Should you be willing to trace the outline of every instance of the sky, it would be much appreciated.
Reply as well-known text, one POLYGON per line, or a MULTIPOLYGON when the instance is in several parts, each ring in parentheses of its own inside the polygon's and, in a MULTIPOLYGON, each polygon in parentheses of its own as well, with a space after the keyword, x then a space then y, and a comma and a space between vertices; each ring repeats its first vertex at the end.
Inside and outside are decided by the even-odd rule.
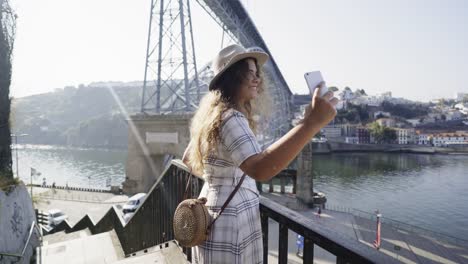
MULTIPOLYGON (((293 93, 309 93, 303 76, 305 72, 317 70, 321 71, 328 86, 336 86, 341 89, 347 86, 353 89, 364 89, 369 95, 391 91, 394 96, 420 101, 427 101, 438 98, 453 98, 457 92, 468 92, 468 1, 460 0, 357 0, 353 1, 339 0, 320 1, 316 0, 241 0, 261 34, 293 93)), ((53 91, 54 89, 100 81, 130 81, 143 80, 149 19, 150 0, 10 0, 18 15, 16 40, 14 51, 12 84, 10 91, 12 96, 19 97, 53 91)), ((221 47, 222 31, 195 0, 191 0, 192 18, 197 59, 197 64, 202 65, 209 61, 221 47)))

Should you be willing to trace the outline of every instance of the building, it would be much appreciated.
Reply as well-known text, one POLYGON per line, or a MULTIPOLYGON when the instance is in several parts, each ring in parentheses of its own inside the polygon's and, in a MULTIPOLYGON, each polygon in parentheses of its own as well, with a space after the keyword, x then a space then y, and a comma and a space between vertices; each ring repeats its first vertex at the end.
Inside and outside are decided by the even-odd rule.
POLYGON ((342 132, 342 136, 347 137, 356 137, 357 135, 356 130, 358 126, 359 125, 348 124, 344 124, 342 125, 341 126, 342 132))
POLYGON ((412 128, 398 128, 400 129, 396 129, 397 134, 397 138, 398 144, 413 144, 415 141, 415 130, 412 128))
POLYGON ((463 116, 462 112, 461 112, 457 110, 453 110, 449 111, 446 115, 446 119, 447 121, 456 120, 460 120, 464 117, 463 116))
POLYGON ((412 125, 412 126, 416 126, 420 124, 420 122, 421 124, 420 119, 407 119, 406 121, 412 125))
POLYGON ((392 93, 391 91, 388 91, 383 93, 380 95, 383 99, 387 100, 385 99, 388 99, 392 98, 392 93))
POLYGON ((359 142, 359 138, 357 137, 345 137, 345 142, 349 144, 358 144, 359 142))
POLYGON ((364 127, 358 127, 356 130, 358 141, 357 143, 360 144, 370 144, 370 133, 368 129, 364 127))
POLYGON ((395 121, 394 119, 390 118, 379 118, 381 119, 377 119, 376 121, 379 125, 389 127, 394 127, 396 122, 395 121))
POLYGON ((460 92, 461 93, 457 93, 456 97, 456 101, 461 102, 466 98, 468 97, 468 93, 464 93, 460 92))
POLYGON ((378 111, 376 111, 373 116, 374 116, 374 120, 375 119, 378 117, 382 118, 383 117, 389 117, 392 115, 388 112, 378 111))
POLYGON ((417 144, 422 145, 430 145, 431 143, 431 137, 433 137, 429 134, 421 133, 422 134, 417 134, 416 136, 417 140, 417 144))
POLYGON ((325 137, 329 140, 333 140, 335 141, 339 140, 342 136, 341 126, 337 125, 328 125, 324 127, 323 127, 321 131, 325 137))
POLYGON ((468 115, 468 103, 462 104, 464 103, 459 103, 455 105, 454 108, 458 110, 462 113, 466 115, 468 115))
POLYGON ((468 133, 463 132, 465 133, 443 133, 435 134, 433 137, 433 145, 439 147, 445 147, 450 145, 459 144, 468 144, 468 133))

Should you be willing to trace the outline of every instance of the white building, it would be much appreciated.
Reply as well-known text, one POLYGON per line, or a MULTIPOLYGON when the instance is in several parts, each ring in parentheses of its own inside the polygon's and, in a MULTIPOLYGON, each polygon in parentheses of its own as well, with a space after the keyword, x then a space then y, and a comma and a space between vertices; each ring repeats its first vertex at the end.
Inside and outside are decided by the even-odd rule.
POLYGON ((345 137, 345 142, 349 144, 358 144, 359 142, 359 138, 357 137, 345 137))
POLYGON ((433 142, 434 146, 446 146, 454 144, 467 144, 468 142, 468 133, 458 133, 460 134, 454 133, 441 133, 439 134, 435 134, 433 137, 433 142))
POLYGON ((344 101, 350 100, 354 98, 354 93, 350 90, 352 89, 344 89, 339 95, 341 100, 344 101))
POLYGON ((379 118, 381 119, 377 119, 376 121, 379 125, 389 127, 395 127, 396 122, 395 119, 391 118, 379 118))
POLYGON ((456 120, 461 120, 463 116, 463 115, 460 111, 456 110, 453 110, 446 113, 446 119, 447 121, 456 120))
POLYGON ((328 140, 330 140, 335 139, 335 140, 340 138, 342 134, 341 130, 342 132, 341 126, 335 125, 327 125, 321 129, 322 132, 328 140))
POLYGON ((386 92, 385 92, 380 95, 383 99, 388 99, 392 98, 392 92, 390 91, 386 92))
POLYGON ((468 97, 468 93, 458 92, 460 93, 457 93, 456 97, 456 101, 461 102, 462 102, 465 97, 468 97))
POLYGON ((416 136, 418 140, 417 143, 417 144, 422 145, 430 145, 431 143, 431 135, 427 134, 419 134, 416 136))
POLYGON ((420 119, 407 119, 406 121, 412 125, 412 126, 416 126, 420 124, 420 120, 419 122, 420 119))
POLYGON ((459 103, 455 105, 454 108, 458 110, 462 113, 466 115, 468 115, 468 103, 462 104, 464 103, 459 103))
POLYGON ((397 132, 398 144, 413 144, 415 140, 415 130, 412 128, 400 128, 396 130, 398 131, 397 132))

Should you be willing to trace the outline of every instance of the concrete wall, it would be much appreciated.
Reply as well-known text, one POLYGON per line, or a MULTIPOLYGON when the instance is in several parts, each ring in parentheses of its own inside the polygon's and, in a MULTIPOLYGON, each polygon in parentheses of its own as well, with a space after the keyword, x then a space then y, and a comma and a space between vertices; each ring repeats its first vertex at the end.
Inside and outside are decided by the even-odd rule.
MULTIPOLYGON (((35 221, 35 215, 31 198, 25 186, 23 185, 18 185, 9 193, 0 190, 0 253, 12 253, 21 254, 29 234, 29 232, 32 222, 35 221)), ((29 245, 22 260, 18 262, 18 258, 12 257, 4 257, 0 259, 0 263, 4 264, 15 263, 29 263, 35 249, 35 248, 39 246, 39 236, 36 230, 34 231, 29 245)))
POLYGON ((167 164, 167 154, 181 158, 190 138, 189 125, 192 115, 146 115, 138 114, 131 117, 129 121, 129 132, 128 153, 126 165, 126 179, 123 185, 123 192, 130 195, 140 192, 147 192, 159 177, 167 164))
POLYGON ((311 142, 305 146, 298 156, 297 160, 298 164, 297 174, 296 191, 296 197, 301 201, 307 204, 313 205, 313 177, 311 177, 312 173, 312 155, 313 149, 311 142))
POLYGON ((327 154, 331 152, 330 148, 328 143, 313 142, 308 144, 312 144, 313 153, 317 153, 318 154, 323 153, 327 153, 327 154))

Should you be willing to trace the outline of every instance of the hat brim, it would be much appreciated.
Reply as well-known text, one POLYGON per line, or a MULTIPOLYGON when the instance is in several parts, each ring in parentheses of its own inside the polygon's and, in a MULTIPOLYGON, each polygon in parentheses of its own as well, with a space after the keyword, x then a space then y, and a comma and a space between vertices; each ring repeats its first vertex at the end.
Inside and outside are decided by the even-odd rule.
POLYGON ((262 66, 266 63, 269 58, 269 54, 262 52, 245 52, 234 56, 226 65, 223 69, 214 76, 210 82, 209 87, 209 91, 215 90, 215 86, 214 86, 216 82, 219 78, 230 66, 239 61, 248 58, 252 58, 256 59, 258 66, 262 66))

